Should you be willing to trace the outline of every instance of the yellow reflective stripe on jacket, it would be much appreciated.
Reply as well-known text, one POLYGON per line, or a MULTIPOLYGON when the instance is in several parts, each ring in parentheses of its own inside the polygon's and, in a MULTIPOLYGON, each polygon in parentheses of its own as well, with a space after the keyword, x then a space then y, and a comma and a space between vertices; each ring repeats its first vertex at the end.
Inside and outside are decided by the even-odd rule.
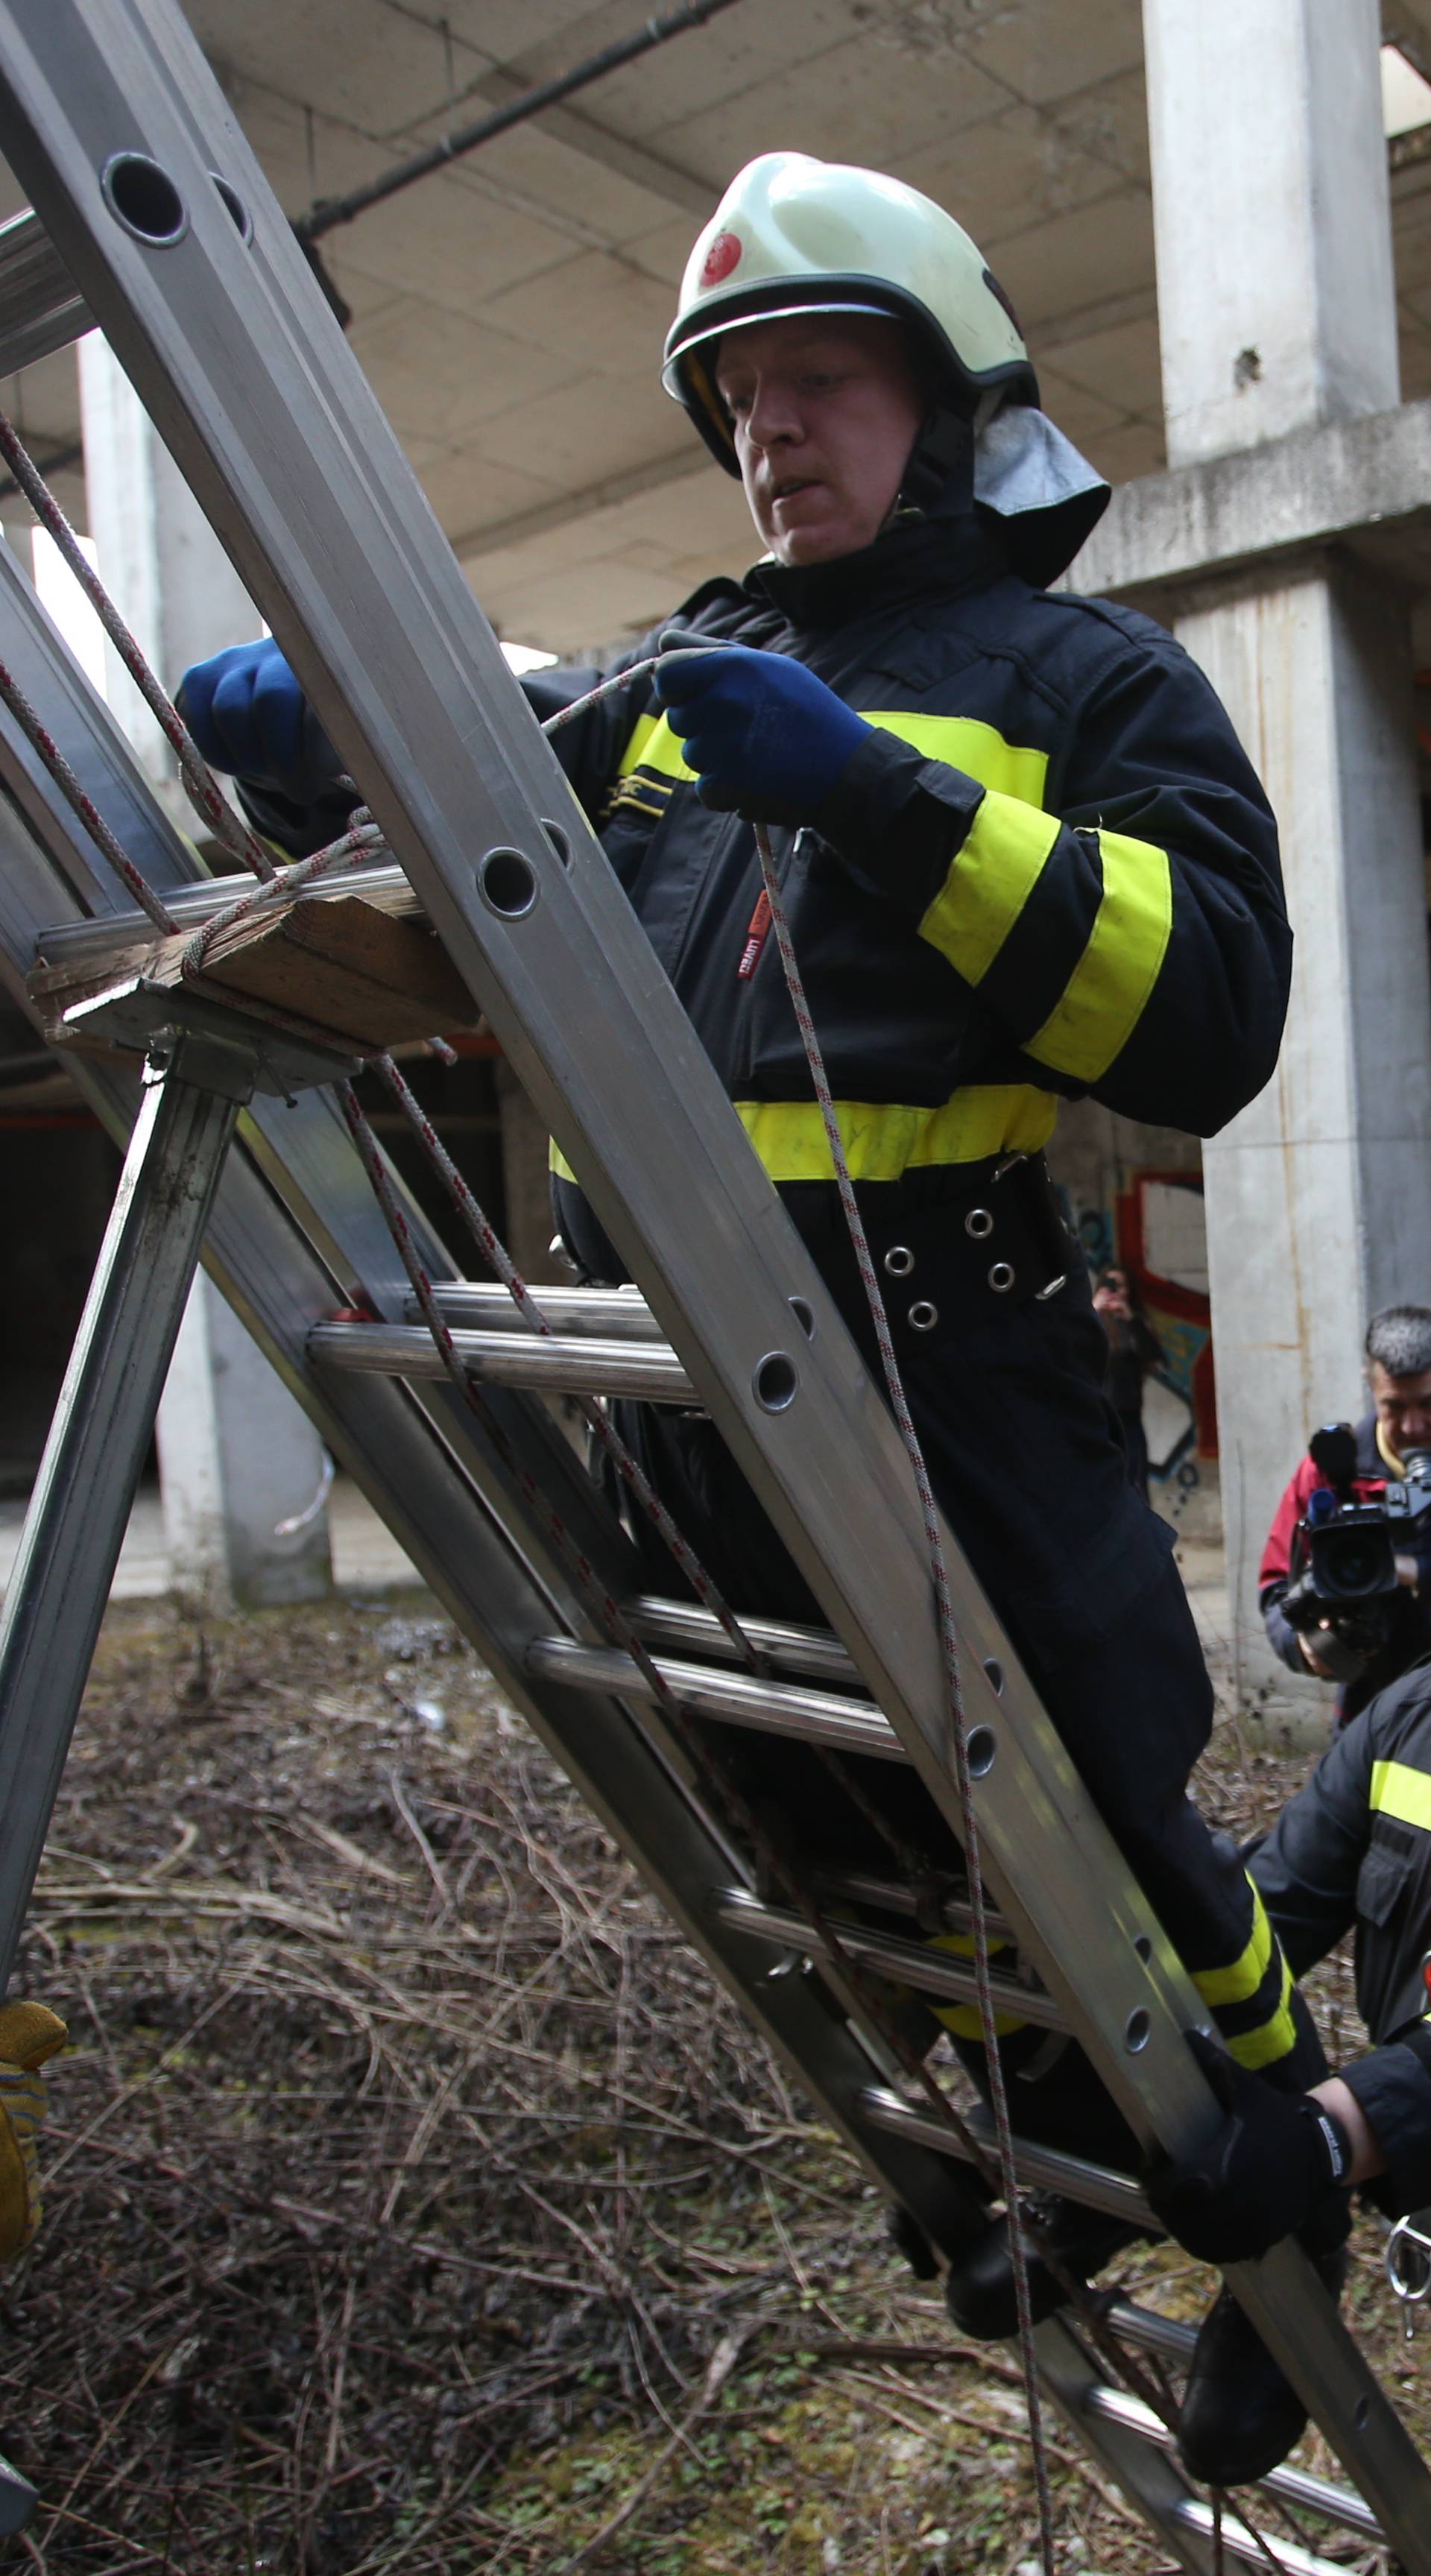
POLYGON ((1103 890, 1092 933, 1055 1009, 1025 1048, 1035 1059, 1086 1082, 1103 1074, 1131 1036, 1161 968, 1172 928, 1172 884, 1169 857, 1163 849, 1116 833, 1100 832, 1097 837, 1102 856, 1103 890))
POLYGON ((1384 1759, 1372 1766, 1369 1804, 1372 1811, 1431 1832, 1431 1777, 1413 1767, 1384 1759))
POLYGON ((1250 2032, 1228 2036, 1226 2042, 1229 2052, 1240 2065, 1252 2072, 1274 2063, 1291 2053, 1297 2043, 1298 2033, 1291 2007, 1293 1981, 1290 1969, 1284 1960, 1279 2007, 1266 2022, 1250 2032))
POLYGON ((685 762, 679 737, 672 731, 668 715, 644 714, 636 719, 620 763, 618 777, 625 778, 638 768, 654 771, 664 777, 693 782, 697 774, 685 762))
POLYGON ((977 985, 993 963, 1038 882, 1061 828, 1058 818, 1041 813, 1020 800, 991 789, 979 805, 967 837, 940 890, 918 925, 919 935, 944 954, 969 984, 977 985))
MULTIPOLYGON (((840 1102, 834 1105, 852 1178, 866 1182, 898 1180, 906 1170, 981 1161, 1002 1152, 1037 1153, 1046 1142, 1057 1120, 1056 1098, 1030 1085, 965 1086, 948 1103, 934 1107, 840 1102)), ((736 1102, 734 1106, 755 1151, 772 1182, 832 1181, 833 1165, 820 1108, 813 1102, 736 1102)), ((562 1180, 576 1179, 554 1142, 550 1148, 550 1167, 562 1180)))
POLYGON ((900 710, 860 710, 866 722, 890 732, 924 755, 956 768, 990 788, 1035 807, 1042 807, 1048 766, 1048 754, 1029 747, 1010 744, 994 727, 975 719, 934 715, 900 710))
POLYGON ((1253 1885, 1253 1928, 1251 1937, 1238 1959, 1228 1967, 1194 1973, 1194 1981, 1203 2000, 1211 2007, 1224 2006, 1246 2001, 1256 1994, 1271 1960, 1273 1949, 1272 1929, 1260 1894, 1253 1885))
POLYGON ((1276 1948, 1272 1928, 1259 1892, 1249 1879, 1254 1908, 1252 1935, 1238 1959, 1226 1968, 1194 1972, 1193 1981, 1204 2001, 1214 2010, 1249 2002, 1257 1993, 1275 1959, 1280 1963, 1277 2003, 1266 2019, 1248 2031, 1224 2034, 1228 2050, 1239 2064, 1253 2071, 1277 2061, 1294 2049, 1298 2034, 1291 2007, 1293 1981, 1289 1967, 1276 1948))
MULTIPOLYGON (((1004 1151, 1038 1152, 1052 1132, 1058 1111, 1054 1097, 1028 1085, 966 1086, 940 1107, 840 1102, 834 1105, 852 1179, 866 1182, 897 1181, 906 1170, 979 1161, 1004 1151)), ((820 1108, 814 1103, 734 1103, 754 1150, 772 1181, 834 1180, 833 1162, 820 1108)))

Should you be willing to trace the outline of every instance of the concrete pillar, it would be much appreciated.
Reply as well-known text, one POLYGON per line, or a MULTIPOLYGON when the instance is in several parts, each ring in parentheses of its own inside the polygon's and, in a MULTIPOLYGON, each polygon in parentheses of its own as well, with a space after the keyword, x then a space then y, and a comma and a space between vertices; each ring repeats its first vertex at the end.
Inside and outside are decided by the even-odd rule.
MULTIPOLYGON (((304 1517, 327 1480, 324 1454, 314 1429, 215 1290, 201 1276, 195 1283, 157 1423, 165 1523, 177 1590, 212 1610, 318 1598, 332 1587, 326 1511, 304 1517), (301 1527, 280 1536, 280 1524, 296 1520, 301 1527)), ((103 339, 96 332, 80 343, 80 384, 89 515, 101 576, 160 679, 171 691, 190 662, 261 631, 261 620, 103 339)), ((110 648, 109 701, 155 787, 183 831, 200 828, 179 786, 173 752, 110 648)))
MULTIPOLYGON (((1178 635, 1211 677, 1268 789, 1279 819, 1296 958, 1291 1016, 1278 1073, 1263 1095, 1203 1151, 1235 1666, 1242 1697, 1283 1715, 1310 1699, 1267 1653, 1256 1606, 1256 1565, 1273 1507, 1315 1421, 1359 1408, 1364 1317, 1391 1298, 1431 1299, 1431 1018, 1407 604, 1347 561, 1323 554, 1250 584, 1210 590, 1178 620, 1178 635)), ((1169 464, 1204 462, 1328 420, 1386 409, 1398 401, 1395 308, 1374 0, 1143 0, 1169 464)))

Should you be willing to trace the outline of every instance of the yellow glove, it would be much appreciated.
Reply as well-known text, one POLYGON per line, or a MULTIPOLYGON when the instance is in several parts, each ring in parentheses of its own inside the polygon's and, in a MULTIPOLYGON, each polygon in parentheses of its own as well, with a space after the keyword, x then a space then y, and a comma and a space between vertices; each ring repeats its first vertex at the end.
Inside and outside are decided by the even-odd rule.
POLYGON ((47 2085, 37 2069, 68 2039, 66 2024, 53 2013, 38 2004, 23 2002, 0 2006, 0 2263, 10 2261, 31 2243, 41 2218, 35 2136, 47 2106, 47 2085))

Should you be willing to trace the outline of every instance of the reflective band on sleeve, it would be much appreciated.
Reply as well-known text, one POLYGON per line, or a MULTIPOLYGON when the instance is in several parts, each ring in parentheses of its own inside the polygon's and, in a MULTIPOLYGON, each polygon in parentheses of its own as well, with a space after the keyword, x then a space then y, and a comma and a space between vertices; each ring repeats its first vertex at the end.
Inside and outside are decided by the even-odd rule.
POLYGON ((1253 1903, 1253 1925, 1251 1937, 1237 1960, 1226 1968, 1195 1972, 1194 1981, 1203 2000, 1211 2007, 1224 2006, 1246 2001, 1257 1992, 1273 1955, 1273 1936, 1270 1921, 1259 1893, 1249 1879, 1253 1903))
POLYGON ((1048 763, 1047 753, 1008 743, 996 728, 974 719, 895 711, 861 711, 867 723, 889 731, 928 758, 937 759, 1001 793, 1038 809, 1043 805, 1048 763))
POLYGON ((1273 2064, 1291 2053, 1297 2044, 1298 2032, 1291 2008, 1293 1982, 1290 1969, 1283 1962, 1280 2006, 1266 2022, 1254 2030, 1228 2037, 1228 2050, 1238 2064, 1251 2071, 1273 2064))
MULTIPOLYGON (((852 1176, 859 1181, 896 1181, 909 1169, 977 1162, 1002 1152, 1037 1153, 1056 1125, 1057 1098, 1030 1085, 967 1086, 938 1107, 839 1102, 835 1108, 852 1176)), ((820 1108, 813 1102, 738 1102, 734 1105, 752 1145, 772 1182, 833 1181, 833 1166, 820 1108)), ((553 1141, 548 1151, 551 1171, 565 1181, 575 1181, 575 1175, 553 1141)))
POLYGON ((1172 929, 1172 888, 1169 858, 1161 848, 1113 833, 1099 833, 1104 889, 1090 937, 1057 1005, 1037 1034, 1026 1042, 1029 1054, 1078 1080, 1092 1081, 1104 1073, 1132 1035, 1161 967, 1172 929))
POLYGON ((1017 799, 992 790, 986 794, 941 889, 919 923, 919 935, 944 954, 969 984, 977 985, 993 963, 1038 882, 1061 828, 1058 818, 1039 812, 1017 799))
POLYGON ((1372 1811, 1431 1832, 1431 1777, 1413 1767, 1391 1761, 1379 1761, 1372 1766, 1369 1802, 1372 1811))

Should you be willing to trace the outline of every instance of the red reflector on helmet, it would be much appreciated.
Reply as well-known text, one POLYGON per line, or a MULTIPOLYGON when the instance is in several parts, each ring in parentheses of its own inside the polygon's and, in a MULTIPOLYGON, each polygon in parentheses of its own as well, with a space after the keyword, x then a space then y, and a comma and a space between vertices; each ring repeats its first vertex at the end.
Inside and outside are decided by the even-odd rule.
POLYGON ((730 275, 743 256, 743 245, 739 237, 727 231, 722 231, 714 236, 708 249, 701 273, 701 286, 707 288, 717 285, 730 275))

